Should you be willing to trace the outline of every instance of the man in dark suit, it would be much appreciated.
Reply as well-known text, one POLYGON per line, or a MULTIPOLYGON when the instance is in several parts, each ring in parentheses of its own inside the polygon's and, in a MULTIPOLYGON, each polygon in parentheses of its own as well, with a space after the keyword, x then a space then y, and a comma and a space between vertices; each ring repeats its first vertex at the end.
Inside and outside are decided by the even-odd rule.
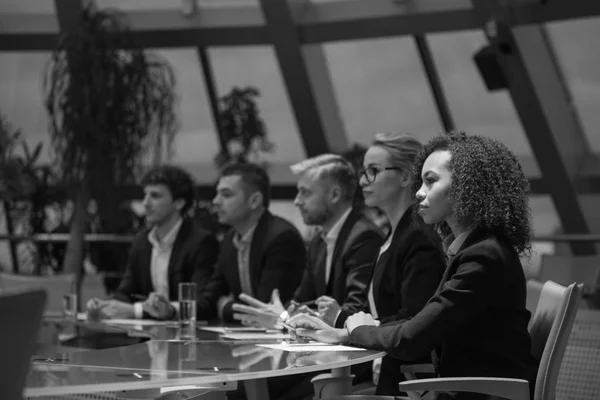
MULTIPOLYGON (((343 325, 346 316, 363 309, 367 305, 366 288, 372 271, 373 263, 383 241, 383 234, 373 223, 365 218, 353 205, 358 182, 353 166, 340 155, 324 154, 301 162, 292 166, 292 172, 299 177, 297 194, 294 203, 299 209, 305 224, 318 227, 319 232, 315 234, 309 245, 307 266, 301 282, 294 295, 294 302, 301 303, 314 300, 317 310, 314 314, 332 326, 337 326, 337 319, 343 325)), ((252 325, 273 326, 284 319, 286 312, 278 296, 275 292, 269 304, 244 296, 240 297, 250 305, 235 305, 236 318, 252 325)), ((299 399, 310 395, 313 390, 310 378, 315 374, 299 375, 268 380, 268 388, 272 399, 299 399)), ((365 364, 352 369, 361 381, 369 377, 369 365, 365 364)))
MULTIPOLYGON (((309 245, 308 252, 308 262, 301 283, 295 292, 293 300, 298 304, 313 300, 319 312, 319 317, 330 325, 335 326, 337 319, 342 325, 347 315, 366 308, 367 299, 365 294, 373 263, 383 239, 382 232, 370 221, 363 217, 360 211, 352 207, 357 184, 356 174, 351 164, 340 155, 324 154, 293 165, 292 170, 299 178, 297 195, 294 203, 299 209, 305 224, 318 227, 319 232, 315 234, 309 245)), ((285 318, 284 307, 277 293, 273 293, 270 304, 245 296, 240 297, 250 305, 234 305, 235 318, 248 324, 272 327, 285 318)))
POLYGON ((91 315, 104 318, 136 318, 151 317, 159 319, 171 319, 176 316, 177 308, 178 286, 180 282, 196 282, 197 312, 198 319, 213 319, 216 312, 216 295, 211 284, 219 247, 218 240, 207 231, 195 225, 193 221, 184 217, 194 198, 193 180, 188 173, 179 168, 171 166, 161 166, 149 171, 142 181, 144 188, 144 204, 146 222, 150 227, 137 235, 133 242, 124 276, 113 298, 108 300, 91 299, 86 306, 91 315))
POLYGON ((232 230, 222 240, 215 281, 216 289, 220 296, 217 307, 219 316, 226 321, 233 321, 233 306, 237 301, 239 295, 244 294, 268 303, 273 291, 277 289, 284 301, 290 300, 301 279, 305 264, 305 245, 299 232, 291 223, 282 218, 272 215, 268 210, 270 199, 270 182, 267 173, 260 167, 254 164, 236 164, 225 168, 221 173, 217 187, 217 193, 213 201, 220 222, 231 226, 232 230))

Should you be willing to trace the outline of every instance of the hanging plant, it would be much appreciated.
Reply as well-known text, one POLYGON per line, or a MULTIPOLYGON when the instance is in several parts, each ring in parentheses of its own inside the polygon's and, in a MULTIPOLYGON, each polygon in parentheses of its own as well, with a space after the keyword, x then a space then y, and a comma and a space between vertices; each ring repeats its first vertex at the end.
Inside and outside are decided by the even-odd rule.
POLYGON ((87 218, 86 210, 90 197, 97 201, 99 215, 106 230, 110 231, 118 222, 115 188, 122 185, 135 183, 144 157, 154 153, 154 161, 159 163, 165 148, 170 149, 178 124, 176 114, 175 76, 171 65, 161 57, 148 54, 134 42, 123 15, 115 11, 96 9, 91 3, 82 12, 78 27, 73 31, 62 35, 45 69, 44 82, 45 105, 50 118, 50 134, 62 180, 68 187, 74 187, 76 196, 74 217, 71 224, 71 237, 65 259, 65 271, 79 272, 83 259, 83 238, 87 218))
POLYGON ((218 167, 231 163, 240 162, 252 162, 265 165, 262 154, 273 151, 275 146, 268 138, 264 122, 259 111, 256 99, 260 93, 257 88, 251 86, 242 88, 234 87, 230 92, 219 99, 219 119, 220 131, 227 146, 217 155, 215 160, 218 167))

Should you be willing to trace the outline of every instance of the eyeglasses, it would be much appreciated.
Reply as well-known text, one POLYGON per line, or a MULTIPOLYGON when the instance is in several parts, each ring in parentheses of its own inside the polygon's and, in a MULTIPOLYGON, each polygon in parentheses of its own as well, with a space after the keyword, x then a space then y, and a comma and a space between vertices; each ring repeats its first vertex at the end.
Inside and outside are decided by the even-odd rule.
POLYGON ((359 179, 361 177, 360 176, 364 176, 368 184, 374 182, 378 173, 385 170, 399 170, 402 168, 396 167, 389 167, 381 168, 373 167, 370 167, 360 170, 359 175, 359 179))

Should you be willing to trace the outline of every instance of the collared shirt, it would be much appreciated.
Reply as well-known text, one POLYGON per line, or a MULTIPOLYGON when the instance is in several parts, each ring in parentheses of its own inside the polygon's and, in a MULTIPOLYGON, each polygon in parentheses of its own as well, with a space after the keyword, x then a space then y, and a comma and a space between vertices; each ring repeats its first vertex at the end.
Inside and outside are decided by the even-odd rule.
MULTIPOLYGON (((161 241, 157 236, 156 227, 151 229, 147 237, 152 247, 151 261, 150 268, 151 281, 155 292, 164 296, 169 300, 169 291, 168 268, 173 246, 184 219, 180 218, 179 219, 161 241)), ((136 318, 142 318, 143 314, 142 303, 134 303, 134 309, 136 318)))
POLYGON ((322 234, 326 232, 321 233, 322 238, 326 244, 327 257, 326 258, 325 285, 327 286, 330 278, 332 266, 333 255, 338 237, 340 233, 342 227, 351 212, 352 208, 350 207, 338 220, 325 235, 322 234))
MULTIPOLYGON (((448 264, 452 259, 456 255, 458 251, 462 246, 469 235, 472 231, 472 229, 467 229, 457 236, 446 249, 446 253, 448 260, 448 264)), ((450 238, 446 238, 445 241, 450 238)))
POLYGON ((260 216, 254 225, 251 226, 249 230, 245 233, 243 237, 237 232, 233 237, 233 244, 237 250, 238 270, 242 292, 250 296, 254 297, 250 275, 250 256, 252 239, 257 226, 260 220, 260 216))

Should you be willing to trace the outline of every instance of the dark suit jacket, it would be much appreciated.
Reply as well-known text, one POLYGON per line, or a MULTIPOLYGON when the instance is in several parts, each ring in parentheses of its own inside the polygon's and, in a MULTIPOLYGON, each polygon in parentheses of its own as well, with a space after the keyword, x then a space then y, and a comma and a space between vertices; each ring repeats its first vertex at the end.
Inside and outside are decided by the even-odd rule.
MULTIPOLYGON (((410 207, 403 215, 394 231, 391 243, 387 251, 382 254, 374 268, 372 277, 374 302, 377 310, 379 321, 383 324, 388 322, 406 320, 411 318, 421 311, 427 302, 434 294, 441 281, 446 265, 439 237, 426 226, 416 226, 413 220, 413 211, 410 207)), ((377 390, 377 394, 388 395, 401 395, 397 383, 403 379, 400 369, 402 362, 390 356, 383 358, 377 390)), ((430 356, 422 362, 431 362, 430 356)))
MULTIPOLYGON (((406 322, 390 322, 379 327, 365 326, 358 327, 351 333, 351 342, 370 348, 384 350, 389 354, 404 361, 413 361, 425 356, 436 348, 440 350, 436 373, 443 377, 480 376, 532 379, 535 372, 535 362, 530 352, 531 348, 530 338, 527 328, 530 314, 525 307, 526 289, 524 274, 517 253, 501 238, 475 230, 467 238, 445 272, 440 286, 421 312, 406 322)), ((458 398, 471 397, 460 394, 458 398)))
MULTIPOLYGON (((252 239, 249 258, 251 283, 255 298, 266 303, 270 301, 273 289, 278 288, 282 302, 290 301, 296 287, 300 282, 305 265, 306 253, 304 242, 298 230, 289 222, 266 211, 261 217, 255 230, 252 239)), ((234 232, 233 230, 226 235, 221 244, 215 283, 220 296, 231 294, 236 298, 241 292, 241 287, 238 268, 237 250, 233 243, 234 232)), ((227 321, 233 321, 233 301, 225 306, 223 313, 223 319, 227 321)))
MULTIPOLYGON (((212 278, 218 254, 219 244, 216 238, 207 231, 201 228, 192 220, 184 218, 174 243, 169 262, 168 271, 170 301, 178 301, 178 283, 183 282, 195 282, 197 287, 197 318, 203 320, 215 319, 216 311, 216 302, 217 298, 212 286, 212 278)), ((131 303, 138 301, 131 295, 139 295, 146 296, 154 290, 152 285, 150 269, 152 246, 147 238, 149 230, 145 229, 137 235, 132 244, 126 269, 124 276, 114 296, 116 299, 131 303)))
POLYGON ((326 246, 319 236, 315 236, 309 245, 308 256, 308 264, 303 276, 302 281, 295 294, 294 299, 299 302, 309 301, 324 295, 334 298, 342 308, 341 312, 336 322, 336 327, 342 327, 348 316, 358 311, 365 309, 367 303, 366 290, 373 266, 373 260, 376 256, 383 241, 383 235, 379 228, 366 218, 358 211, 352 210, 343 224, 336 242, 332 259, 330 276, 327 287, 325 283, 326 255, 326 246))

